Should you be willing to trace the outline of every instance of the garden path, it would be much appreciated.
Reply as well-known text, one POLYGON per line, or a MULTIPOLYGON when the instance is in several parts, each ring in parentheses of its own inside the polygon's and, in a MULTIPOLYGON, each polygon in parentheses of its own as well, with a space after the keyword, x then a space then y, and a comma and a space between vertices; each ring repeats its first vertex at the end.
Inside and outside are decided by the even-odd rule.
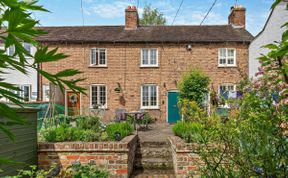
POLYGON ((150 124, 148 130, 143 130, 139 129, 138 133, 139 139, 138 147, 137 147, 134 166, 134 171, 131 178, 174 178, 175 176, 173 168, 173 163, 170 146, 168 142, 168 137, 173 135, 172 126, 168 124, 160 123, 150 124))

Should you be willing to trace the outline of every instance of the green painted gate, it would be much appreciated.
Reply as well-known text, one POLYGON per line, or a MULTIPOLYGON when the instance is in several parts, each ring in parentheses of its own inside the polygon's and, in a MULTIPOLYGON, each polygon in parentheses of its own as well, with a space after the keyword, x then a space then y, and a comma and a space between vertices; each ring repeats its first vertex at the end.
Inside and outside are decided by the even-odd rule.
POLYGON ((169 92, 168 93, 168 123, 175 123, 181 119, 178 106, 178 100, 179 92, 175 91, 171 91, 169 92))

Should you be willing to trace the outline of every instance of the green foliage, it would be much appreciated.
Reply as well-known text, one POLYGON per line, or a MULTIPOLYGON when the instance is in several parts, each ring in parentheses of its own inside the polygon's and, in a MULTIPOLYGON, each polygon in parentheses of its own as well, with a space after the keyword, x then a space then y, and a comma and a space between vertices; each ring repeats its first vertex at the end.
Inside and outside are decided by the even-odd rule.
POLYGON ((103 130, 103 125, 99 118, 95 116, 78 116, 74 119, 76 120, 77 127, 81 129, 87 130, 88 129, 96 131, 94 132, 99 132, 103 130))
POLYGON ((183 75, 183 76, 180 82, 179 83, 178 87, 180 91, 179 100, 180 104, 185 99, 192 101, 194 101, 200 106, 203 104, 204 98, 207 93, 208 93, 209 77, 205 75, 205 74, 198 70, 191 70, 191 71, 183 75))
POLYGON ((131 125, 127 122, 119 122, 121 123, 115 122, 117 123, 112 123, 108 125, 107 124, 106 131, 108 135, 108 138, 111 140, 115 140, 115 133, 119 133, 121 134, 121 138, 123 138, 132 134, 133 133, 133 129, 131 125))
POLYGON ((55 165, 51 166, 51 168, 47 171, 41 169, 37 169, 37 166, 33 165, 31 165, 29 170, 23 170, 23 169, 18 171, 18 174, 15 176, 7 176, 4 178, 21 178, 25 177, 30 178, 44 178, 48 177, 49 173, 55 168, 55 165))
POLYGON ((163 13, 158 12, 158 10, 156 7, 155 9, 153 8, 149 5, 147 6, 145 6, 144 9, 143 15, 141 19, 140 20, 140 25, 151 25, 155 26, 160 25, 164 25, 166 24, 166 20, 164 16, 163 17, 163 13))
POLYGON ((89 164, 83 165, 79 164, 70 166, 67 170, 65 176, 65 177, 80 178, 107 178, 109 177, 109 173, 100 169, 95 165, 91 163, 87 163, 89 164))
POLYGON ((190 122, 178 121, 173 127, 173 131, 175 135, 180 137, 185 140, 185 141, 189 143, 194 142, 201 142, 201 138, 200 136, 203 129, 202 125, 199 123, 194 122, 190 122))
MULTIPOLYGON (((37 1, 33 0, 28 1, 16 0, 0 0, 0 30, 1 28, 0 37, 5 49, 0 51, 0 74, 7 72, 7 69, 18 71, 23 74, 28 76, 29 70, 35 70, 50 81, 52 83, 58 86, 63 92, 65 86, 74 91, 78 91, 84 93, 84 88, 78 87, 76 84, 84 79, 68 80, 67 77, 72 77, 81 72, 73 69, 69 69, 55 74, 48 73, 38 68, 39 63, 57 61, 65 58, 68 56, 61 53, 57 53, 57 49, 48 50, 48 47, 42 46, 34 39, 38 36, 46 33, 35 26, 40 23, 31 16, 34 11, 42 11, 47 12, 47 10, 42 7, 37 5, 37 1), (37 51, 35 55, 29 53, 23 46, 25 42, 31 44, 37 48, 37 51), (15 47, 15 51, 14 55, 10 56, 6 52, 9 47, 15 47), (26 59, 27 57, 31 57, 35 60, 33 64, 26 59), (20 60, 15 60, 16 57, 20 60)), ((17 115, 13 109, 6 104, 0 103, 0 117, 8 119, 0 122, 0 131, 7 135, 12 141, 16 138, 9 129, 9 126, 27 124, 25 119, 17 115)), ((0 98, 7 98, 12 103, 21 107, 22 105, 23 98, 19 97, 16 93, 20 91, 17 87, 4 81, 4 77, 0 76, 0 98)))
POLYGON ((195 101, 191 101, 187 99, 181 99, 183 100, 179 103, 180 111, 184 120, 187 121, 191 121, 195 122, 196 121, 200 121, 206 114, 204 110, 198 106, 198 105, 195 101))
MULTIPOLYGON (((41 130, 40 134, 40 138, 43 137, 44 141, 50 142, 81 141, 87 142, 100 141, 115 140, 115 134, 116 132, 121 134, 121 138, 125 137, 132 134, 133 129, 129 123, 115 123, 109 124, 106 128, 100 121, 98 117, 92 116, 77 116, 72 120, 76 120, 76 127, 72 127, 69 123, 62 122, 61 124, 46 128, 41 130)), ((62 115, 58 117, 63 117, 62 115)))

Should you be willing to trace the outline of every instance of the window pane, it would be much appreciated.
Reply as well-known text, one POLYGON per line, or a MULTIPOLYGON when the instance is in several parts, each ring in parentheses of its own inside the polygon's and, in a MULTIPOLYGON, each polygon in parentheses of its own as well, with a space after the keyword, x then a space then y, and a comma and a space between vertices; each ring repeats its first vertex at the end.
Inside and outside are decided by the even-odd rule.
POLYGON ((228 58, 227 62, 228 60, 228 64, 234 64, 234 58, 228 58))
POLYGON ((220 92, 223 91, 223 92, 226 91, 226 87, 227 86, 224 85, 220 86, 220 92))
POLYGON ((149 106, 149 92, 148 94, 149 90, 149 86, 142 86, 142 106, 149 106))
POLYGON ((148 65, 148 50, 146 49, 142 49, 142 64, 144 65, 148 65))
POLYGON ((28 86, 24 86, 22 87, 23 97, 24 101, 29 101, 30 99, 30 87, 28 86))
POLYGON ((106 63, 106 50, 104 49, 100 49, 99 52, 99 56, 100 54, 99 59, 100 59, 99 64, 101 65, 105 65, 106 63))
POLYGON ((228 91, 234 91, 234 86, 232 85, 228 85, 227 87, 228 91))
POLYGON ((226 64, 226 58, 220 58, 220 64, 226 64))
POLYGON ((105 106, 106 104, 106 86, 99 86, 100 88, 100 102, 101 106, 105 106))
POLYGON ((91 49, 91 63, 89 63, 95 65, 96 63, 96 49, 91 49))
POLYGON ((225 48, 221 48, 220 51, 220 57, 225 57, 226 59, 226 49, 225 48))
POLYGON ((157 63, 157 50, 155 49, 151 49, 150 52, 150 64, 152 65, 156 65, 157 63))
POLYGON ((228 57, 234 57, 234 49, 228 49, 228 57))
POLYGON ((8 54, 9 56, 13 56, 15 52, 15 50, 14 46, 10 46, 8 49, 8 54))
POLYGON ((152 106, 156 106, 157 104, 157 87, 155 86, 150 86, 150 97, 151 95, 150 100, 150 105, 152 106))
POLYGON ((31 54, 31 44, 27 43, 24 43, 23 46, 28 53, 31 54))
POLYGON ((92 99, 91 104, 93 105, 97 105, 98 104, 97 99, 98 101, 97 93, 98 95, 98 91, 97 89, 98 87, 96 86, 92 86, 91 89, 92 90, 91 93, 91 101, 92 99))

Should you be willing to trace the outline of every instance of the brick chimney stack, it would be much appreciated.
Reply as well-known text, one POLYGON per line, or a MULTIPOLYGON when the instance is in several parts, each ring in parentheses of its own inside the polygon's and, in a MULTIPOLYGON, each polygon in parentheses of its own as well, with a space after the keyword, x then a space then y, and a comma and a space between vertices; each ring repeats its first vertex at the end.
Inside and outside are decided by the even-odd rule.
POLYGON ((244 28, 246 27, 246 8, 242 6, 233 6, 232 5, 230 14, 228 18, 228 23, 232 25, 233 27, 244 28))
POLYGON ((128 6, 126 10, 125 11, 125 29, 128 30, 133 30, 137 29, 138 25, 139 25, 139 21, 138 14, 136 6, 128 6))

